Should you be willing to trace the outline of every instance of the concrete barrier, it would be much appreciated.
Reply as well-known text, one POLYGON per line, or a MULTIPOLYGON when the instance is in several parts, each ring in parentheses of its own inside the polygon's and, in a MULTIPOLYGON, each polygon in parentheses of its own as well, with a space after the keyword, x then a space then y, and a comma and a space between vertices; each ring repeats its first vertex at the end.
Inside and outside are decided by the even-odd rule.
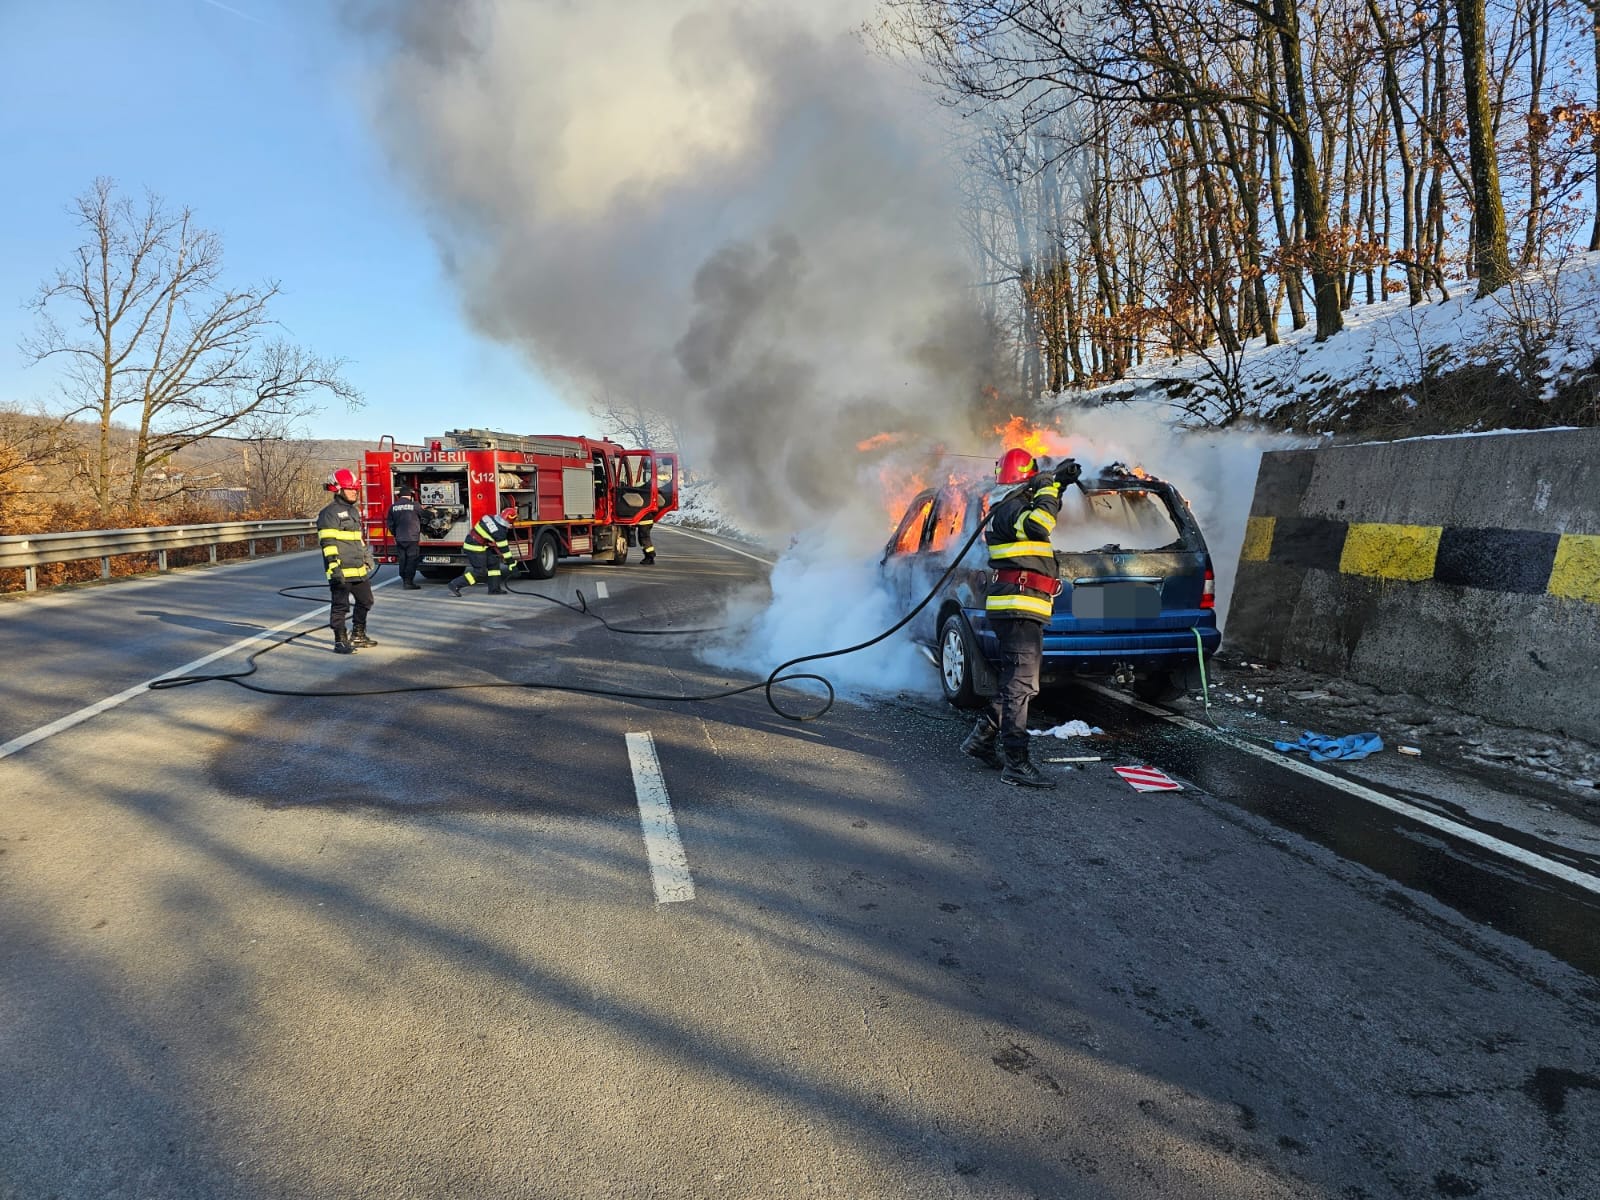
POLYGON ((1226 640, 1232 651, 1272 662, 1286 662, 1437 700, 1501 723, 1554 731, 1600 743, 1600 428, 1434 438, 1268 453, 1262 459, 1227 623, 1226 640))

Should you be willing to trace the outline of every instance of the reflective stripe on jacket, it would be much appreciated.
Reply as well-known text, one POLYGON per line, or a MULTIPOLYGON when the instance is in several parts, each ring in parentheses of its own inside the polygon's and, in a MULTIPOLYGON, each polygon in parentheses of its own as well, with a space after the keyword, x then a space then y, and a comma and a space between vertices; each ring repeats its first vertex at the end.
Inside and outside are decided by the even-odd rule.
POLYGON ((480 519, 473 527, 463 542, 463 551, 487 551, 492 547, 503 558, 510 558, 509 538, 510 530, 497 514, 490 514, 480 519))
POLYGON ((366 579, 374 565, 370 549, 365 540, 360 512, 354 503, 336 497, 319 512, 316 520, 319 546, 323 554, 326 576, 331 580, 336 569, 341 570, 346 580, 366 579))
MULTIPOLYGON (((1059 571, 1050 540, 1061 506, 1061 485, 1053 481, 1032 492, 1004 501, 997 507, 985 533, 990 568, 1036 572, 1053 580, 1058 578, 1059 571)), ((1016 583, 1003 583, 994 578, 990 583, 985 603, 986 612, 993 618, 1034 620, 1043 623, 1048 622, 1053 612, 1054 596, 1016 583)))

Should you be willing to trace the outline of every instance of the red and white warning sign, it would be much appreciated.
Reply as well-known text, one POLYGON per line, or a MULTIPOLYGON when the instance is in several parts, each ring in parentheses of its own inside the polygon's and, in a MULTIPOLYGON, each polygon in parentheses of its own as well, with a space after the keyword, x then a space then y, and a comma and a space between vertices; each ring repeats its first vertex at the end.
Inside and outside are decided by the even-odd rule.
POLYGON ((1141 792, 1181 790, 1181 786, 1161 771, 1151 766, 1119 766, 1112 769, 1137 791, 1141 792))

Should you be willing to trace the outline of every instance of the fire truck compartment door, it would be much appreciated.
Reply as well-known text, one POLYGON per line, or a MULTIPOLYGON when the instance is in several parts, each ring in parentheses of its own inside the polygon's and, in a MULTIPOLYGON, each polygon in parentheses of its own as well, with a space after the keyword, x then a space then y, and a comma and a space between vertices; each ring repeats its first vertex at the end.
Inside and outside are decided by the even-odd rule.
POLYGON ((564 512, 566 519, 591 518, 595 517, 595 475, 591 467, 586 466, 579 468, 563 468, 562 476, 564 512))

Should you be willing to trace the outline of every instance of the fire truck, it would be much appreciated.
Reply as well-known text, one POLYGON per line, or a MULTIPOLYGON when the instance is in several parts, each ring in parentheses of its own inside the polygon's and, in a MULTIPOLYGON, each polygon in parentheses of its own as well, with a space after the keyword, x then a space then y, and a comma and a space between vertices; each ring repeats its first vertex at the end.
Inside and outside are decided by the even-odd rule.
POLYGON ((476 521, 488 514, 515 507, 512 539, 516 554, 534 578, 551 578, 562 558, 586 558, 617 565, 627 560, 630 527, 663 517, 677 508, 680 482, 678 455, 647 449, 628 449, 609 439, 551 435, 520 435, 469 428, 450 432, 415 445, 402 445, 386 434, 364 457, 362 476, 364 513, 370 542, 379 562, 396 562, 396 547, 384 519, 399 490, 413 489, 422 510, 421 572, 431 578, 448 578, 465 569, 461 543, 476 521))

